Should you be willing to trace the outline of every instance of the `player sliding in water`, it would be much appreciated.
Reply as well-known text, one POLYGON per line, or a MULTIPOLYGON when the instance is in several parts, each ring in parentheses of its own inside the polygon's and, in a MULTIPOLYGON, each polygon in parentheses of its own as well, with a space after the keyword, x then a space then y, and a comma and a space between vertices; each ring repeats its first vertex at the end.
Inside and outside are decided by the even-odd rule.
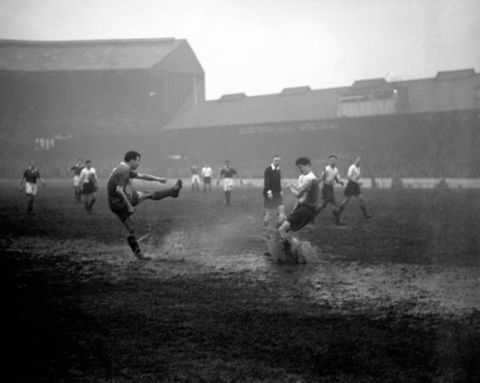
POLYGON ((299 157, 295 163, 301 174, 298 179, 297 186, 289 185, 288 187, 292 193, 296 196, 297 200, 295 204, 293 212, 282 222, 278 229, 278 232, 283 244, 283 257, 279 260, 291 263, 304 263, 305 260, 302 254, 294 248, 296 241, 294 241, 289 233, 298 231, 312 221, 316 214, 316 209, 319 192, 319 182, 312 170, 310 158, 305 157, 299 157))
POLYGON ((134 213, 134 207, 146 199, 156 200, 160 200, 167 197, 177 198, 182 187, 182 181, 178 180, 172 188, 165 190, 152 192, 142 191, 137 191, 133 189, 130 181, 133 178, 163 183, 167 182, 166 178, 136 172, 139 165, 141 156, 137 151, 130 151, 125 154, 124 159, 119 166, 114 169, 109 177, 107 186, 109 207, 118 217, 128 231, 127 241, 135 256, 142 260, 151 259, 143 255, 135 235, 133 223, 129 217, 134 213))

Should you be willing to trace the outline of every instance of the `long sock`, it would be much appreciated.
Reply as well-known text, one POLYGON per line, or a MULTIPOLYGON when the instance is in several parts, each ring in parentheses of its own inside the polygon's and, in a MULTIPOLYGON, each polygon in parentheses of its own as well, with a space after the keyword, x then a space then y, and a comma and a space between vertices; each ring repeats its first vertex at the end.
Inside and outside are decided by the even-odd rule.
POLYGON ((360 207, 364 217, 366 218, 370 218, 371 216, 368 211, 365 205, 361 205, 360 207))
POLYGON ((90 203, 89 206, 89 210, 91 210, 93 206, 96 201, 96 200, 97 199, 93 198, 90 203))
POLYGON ((142 254, 136 238, 134 234, 131 234, 127 236, 127 240, 130 247, 135 256, 141 256, 142 254))
POLYGON ((28 212, 32 212, 33 210, 33 199, 31 199, 28 201, 27 210, 28 212))
POLYGON ((151 197, 152 200, 160 200, 164 198, 172 196, 172 189, 166 189, 168 190, 163 190, 154 192, 151 197))

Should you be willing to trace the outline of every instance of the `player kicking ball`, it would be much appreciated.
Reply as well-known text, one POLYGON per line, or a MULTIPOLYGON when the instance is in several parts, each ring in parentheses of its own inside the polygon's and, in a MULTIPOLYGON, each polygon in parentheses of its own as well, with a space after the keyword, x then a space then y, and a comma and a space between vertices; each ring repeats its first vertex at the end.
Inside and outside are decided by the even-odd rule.
POLYGON ((291 185, 287 186, 297 199, 293 212, 281 224, 278 229, 278 233, 281 240, 281 247, 280 256, 278 260, 283 263, 306 263, 305 258, 301 251, 299 241, 291 237, 290 232, 296 232, 305 226, 313 220, 316 214, 316 207, 319 194, 319 182, 312 170, 310 158, 305 157, 299 157, 295 163, 301 174, 298 179, 297 186, 291 185))
POLYGON ((140 163, 141 155, 135 151, 130 151, 125 154, 124 159, 111 173, 108 180, 107 187, 109 207, 118 217, 129 233, 127 237, 128 244, 136 257, 142 260, 146 260, 151 259, 143 255, 136 238, 133 223, 130 218, 134 211, 135 206, 147 199, 156 200, 160 200, 167 197, 177 198, 182 187, 182 181, 178 180, 172 188, 165 190, 152 192, 142 191, 137 191, 133 189, 130 181, 133 178, 163 183, 167 182, 166 178, 140 173, 136 171, 140 163))

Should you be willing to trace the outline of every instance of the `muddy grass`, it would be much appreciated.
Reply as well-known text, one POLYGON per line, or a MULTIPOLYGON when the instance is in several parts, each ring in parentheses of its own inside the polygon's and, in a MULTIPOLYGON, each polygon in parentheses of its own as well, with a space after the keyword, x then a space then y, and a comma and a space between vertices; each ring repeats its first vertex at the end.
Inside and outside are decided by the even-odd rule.
POLYGON ((316 225, 303 229, 297 236, 310 244, 309 263, 299 266, 279 266, 263 255, 266 248, 262 234, 262 203, 259 189, 235 189, 231 208, 224 207, 220 190, 206 196, 185 191, 178 200, 147 202, 138 208, 134 217, 139 237, 147 234, 141 245, 153 259, 147 263, 134 260, 127 247, 122 226, 108 210, 102 189, 92 215, 88 215, 73 200, 73 189, 61 184, 40 189, 33 217, 25 214, 25 198, 10 184, 2 184, 0 197, 2 290, 8 356, 4 374, 8 381, 131 381, 148 382, 167 381, 366 382, 474 382, 480 380, 480 190, 420 191, 366 191, 366 195, 376 217, 365 223, 355 202, 346 211, 347 228, 337 229, 326 211, 317 220, 316 225))

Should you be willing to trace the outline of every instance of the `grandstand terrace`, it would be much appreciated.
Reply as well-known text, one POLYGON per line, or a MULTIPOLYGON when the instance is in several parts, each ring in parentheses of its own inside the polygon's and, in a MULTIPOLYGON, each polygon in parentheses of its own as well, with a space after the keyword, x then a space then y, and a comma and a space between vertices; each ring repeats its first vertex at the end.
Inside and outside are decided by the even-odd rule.
POLYGON ((22 167, 29 156, 34 156, 49 176, 62 176, 68 168, 65 163, 79 157, 92 159, 97 167, 111 168, 112 161, 118 162, 124 150, 132 147, 143 148, 144 153, 157 158, 161 139, 159 130, 183 109, 191 108, 204 101, 205 93, 204 71, 187 41, 170 38, 156 39, 101 40, 76 41, 0 41, 0 121, 1 149, 4 156, 0 170, 0 176, 8 176, 10 171, 19 175, 17 167, 22 167))
POLYGON ((342 171, 359 155, 364 158, 364 175, 371 177, 480 177, 480 157, 478 149, 480 142, 480 75, 473 69, 438 72, 434 78, 390 82, 382 78, 355 81, 351 86, 314 90, 307 86, 284 89, 281 93, 249 97, 242 93, 225 95, 216 100, 206 101, 180 115, 164 127, 168 137, 169 155, 221 164, 227 157, 250 177, 262 177, 263 167, 276 152, 282 156, 286 172, 290 171, 296 157, 304 155, 311 157, 317 167, 323 166, 329 154, 337 153, 342 171))

